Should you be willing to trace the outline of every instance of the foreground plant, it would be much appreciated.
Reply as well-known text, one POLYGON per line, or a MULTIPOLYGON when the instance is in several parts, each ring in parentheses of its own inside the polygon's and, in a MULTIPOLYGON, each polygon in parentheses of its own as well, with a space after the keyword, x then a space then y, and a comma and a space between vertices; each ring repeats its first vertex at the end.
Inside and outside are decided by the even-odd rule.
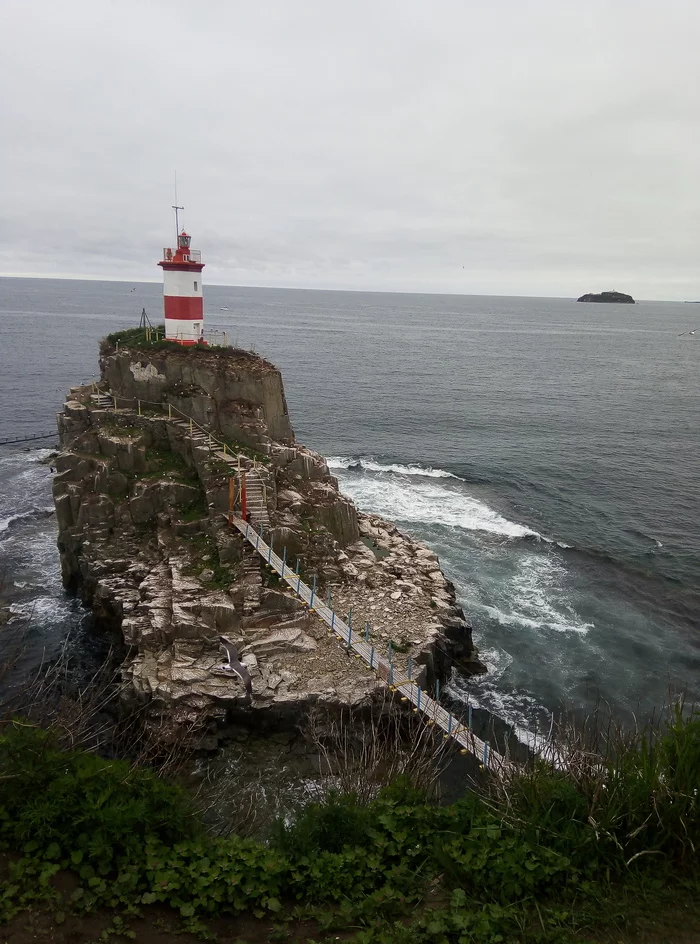
POLYGON ((299 811, 291 821, 278 821, 267 843, 238 837, 214 838, 205 833, 187 794, 147 771, 89 754, 61 751, 52 735, 17 722, 8 724, 0 740, 0 842, 23 857, 14 863, 4 899, 5 916, 26 902, 27 886, 48 889, 51 875, 60 868, 73 870, 81 880, 72 902, 74 908, 127 907, 163 902, 194 923, 228 914, 283 915, 295 907, 315 916, 323 927, 354 927, 358 942, 420 944, 491 944, 508 940, 549 942, 573 940, 572 935, 620 925, 638 907, 673 909, 673 894, 699 898, 697 848, 700 826, 696 789, 700 758, 700 717, 677 710, 657 732, 644 731, 615 742, 615 749, 570 769, 540 761, 484 794, 471 793, 449 806, 437 806, 403 776, 365 803, 356 793, 333 793, 299 811))

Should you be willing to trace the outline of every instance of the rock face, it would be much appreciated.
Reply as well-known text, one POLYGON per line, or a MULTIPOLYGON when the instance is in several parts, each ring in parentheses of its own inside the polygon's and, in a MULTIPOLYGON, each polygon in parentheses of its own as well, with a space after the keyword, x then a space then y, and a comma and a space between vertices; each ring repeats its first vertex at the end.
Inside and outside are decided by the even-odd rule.
POLYGON ((98 622, 119 632, 127 648, 123 669, 127 697, 146 703, 152 715, 172 725, 219 725, 243 713, 264 725, 294 724, 310 705, 356 706, 370 700, 383 683, 344 650, 319 619, 308 612, 225 520, 232 468, 208 433, 227 446, 226 456, 237 455, 233 469, 246 470, 251 494, 257 482, 261 514, 276 548, 286 547, 289 564, 299 563, 304 581, 316 576, 319 593, 331 592, 338 613, 353 607, 354 626, 369 622, 371 637, 380 652, 392 641, 397 664, 411 656, 427 687, 448 677, 455 662, 468 671, 483 671, 451 583, 442 575, 435 555, 377 516, 362 515, 341 492, 323 457, 295 443, 279 372, 260 357, 237 351, 118 349, 104 341, 101 347, 101 397, 90 387, 73 388, 57 418, 61 443, 54 488, 63 581, 92 607, 98 622), (241 683, 221 668, 225 658, 217 637, 223 633, 233 640, 253 679, 253 702, 249 706, 241 683))
POLYGON ((635 304, 635 300, 630 295, 615 291, 608 291, 597 294, 591 293, 584 294, 576 300, 580 302, 609 303, 635 304))

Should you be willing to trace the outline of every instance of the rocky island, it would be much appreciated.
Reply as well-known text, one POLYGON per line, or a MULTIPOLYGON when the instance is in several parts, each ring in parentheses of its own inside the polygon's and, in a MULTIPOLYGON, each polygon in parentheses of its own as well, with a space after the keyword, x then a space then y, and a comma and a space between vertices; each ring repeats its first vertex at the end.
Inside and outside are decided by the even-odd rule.
POLYGON ((588 293, 583 295, 577 299, 578 302, 611 303, 635 304, 635 300, 630 295, 615 291, 607 291, 599 293, 588 293))
POLYGON ((427 689, 448 681, 454 665, 467 673, 484 672, 452 583, 443 576, 437 556, 385 519, 360 512, 341 492, 323 457, 295 441, 279 370, 259 355, 232 348, 184 347, 166 342, 149 343, 139 331, 111 335, 100 344, 100 381, 72 389, 57 419, 61 445, 53 487, 63 581, 93 610, 97 625, 115 631, 123 645, 124 697, 142 704, 159 723, 217 733, 241 718, 263 729, 295 724, 312 705, 331 709, 369 704, 387 685, 351 656, 228 523, 225 516, 239 476, 245 471, 253 519, 308 582, 315 577, 319 594, 330 595, 338 614, 352 612, 353 626, 368 626, 371 642, 383 653, 391 643, 398 666, 410 659, 427 689), (252 701, 240 681, 222 670, 221 633, 233 640, 252 679, 252 701))

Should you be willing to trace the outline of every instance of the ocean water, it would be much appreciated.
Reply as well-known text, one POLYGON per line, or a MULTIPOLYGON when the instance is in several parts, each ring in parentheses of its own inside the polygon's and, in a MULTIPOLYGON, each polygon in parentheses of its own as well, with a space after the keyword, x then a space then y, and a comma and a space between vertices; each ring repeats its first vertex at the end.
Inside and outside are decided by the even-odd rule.
MULTIPOLYGON (((451 695, 495 712, 521 729, 543 724, 550 711, 590 709, 601 699, 622 714, 646 715, 675 691, 700 696, 700 335, 679 335, 700 326, 698 305, 646 301, 634 306, 586 305, 563 299, 392 294, 210 287, 204 296, 208 325, 226 329, 230 338, 265 355, 281 368, 297 438, 326 455, 343 488, 362 509, 382 513, 435 549, 457 590, 490 673, 478 679, 455 679, 451 695)), ((0 279, 0 437, 50 431, 67 388, 97 375, 97 340, 109 331, 136 324, 143 306, 158 321, 162 306, 159 284, 0 279)), ((0 561, 22 612, 33 611, 33 637, 27 643, 24 660, 55 647, 84 618, 79 606, 61 591, 50 497, 50 473, 36 448, 0 446, 0 561)))

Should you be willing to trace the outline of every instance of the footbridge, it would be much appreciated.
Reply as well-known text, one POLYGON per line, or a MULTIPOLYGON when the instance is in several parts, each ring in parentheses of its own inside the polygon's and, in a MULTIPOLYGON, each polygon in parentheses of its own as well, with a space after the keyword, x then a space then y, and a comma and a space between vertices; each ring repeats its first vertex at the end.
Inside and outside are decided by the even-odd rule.
POLYGON ((427 724, 440 728, 445 738, 450 739, 462 753, 473 755, 484 769, 501 776, 511 765, 511 761, 473 733, 472 728, 446 709, 425 691, 411 675, 394 665, 391 659, 379 654, 364 635, 357 632, 317 595, 315 586, 309 587, 286 561, 286 548, 281 558, 263 538, 270 525, 264 484, 253 462, 245 456, 237 453, 180 410, 167 403, 153 403, 143 400, 126 400, 93 384, 92 402, 97 409, 113 411, 124 410, 142 412, 142 407, 154 407, 179 429, 181 435, 190 439, 193 448, 208 448, 211 455, 227 465, 230 471, 229 512, 223 516, 231 529, 237 529, 263 562, 276 572, 298 598, 327 625, 328 630, 349 653, 358 659, 404 701, 411 703, 414 712, 421 715, 427 724), (234 513, 235 482, 245 468, 247 508, 251 521, 246 521, 234 513))
POLYGON ((286 552, 281 558, 264 539, 262 525, 257 532, 252 525, 230 512, 226 517, 230 527, 237 529, 267 565, 278 574, 300 600, 327 625, 329 632, 354 656, 359 659, 405 701, 410 702, 415 712, 420 713, 429 725, 435 725, 442 729, 445 738, 450 738, 461 751, 474 755, 485 769, 500 774, 510 765, 508 759, 490 747, 489 743, 477 737, 470 727, 457 719, 426 692, 406 673, 394 666, 391 660, 381 656, 364 636, 358 633, 316 594, 315 586, 309 587, 295 570, 286 564, 286 552))

